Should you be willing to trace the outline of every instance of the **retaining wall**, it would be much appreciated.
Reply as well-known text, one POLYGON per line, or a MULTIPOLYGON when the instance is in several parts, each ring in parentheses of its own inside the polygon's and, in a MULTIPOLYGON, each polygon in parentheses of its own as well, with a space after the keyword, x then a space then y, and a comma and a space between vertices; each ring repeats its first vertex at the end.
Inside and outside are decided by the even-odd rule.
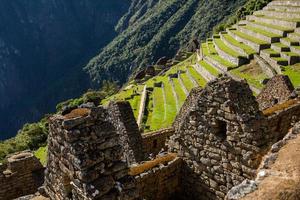
POLYGON ((30 152, 24 151, 9 157, 7 165, 0 165, 0 200, 8 200, 16 198, 22 196, 35 193, 39 187, 43 184, 44 176, 44 168, 38 159, 30 152))

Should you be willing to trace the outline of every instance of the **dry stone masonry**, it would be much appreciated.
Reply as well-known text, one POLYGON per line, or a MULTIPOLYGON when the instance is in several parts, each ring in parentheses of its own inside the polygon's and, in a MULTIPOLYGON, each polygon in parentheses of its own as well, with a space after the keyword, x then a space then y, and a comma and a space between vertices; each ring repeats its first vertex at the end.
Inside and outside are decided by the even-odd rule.
POLYGON ((271 107, 275 105, 275 104, 282 103, 286 101, 290 98, 292 93, 293 93, 294 89, 293 85, 288 77, 289 76, 281 75, 276 75, 270 80, 269 80, 267 84, 259 95, 258 94, 257 101, 259 102, 259 106, 261 110, 263 110, 271 107))
POLYGON ((197 93, 192 94, 188 99, 189 104, 185 104, 182 109, 184 112, 175 122, 175 133, 171 138, 169 142, 170 151, 175 152, 184 160, 182 190, 184 190, 183 199, 223 199, 230 188, 241 183, 244 179, 255 177, 255 170, 258 166, 261 158, 260 154, 265 147, 266 143, 266 129, 263 125, 263 115, 259 110, 258 105, 248 85, 244 82, 237 82, 228 77, 224 77, 219 80, 208 83, 205 89, 197 93))
POLYGON ((45 181, 45 188, 50 198, 54 200, 80 199, 105 199, 109 200, 118 199, 135 199, 136 195, 134 181, 128 174, 128 161, 124 159, 124 152, 121 139, 125 131, 119 127, 116 127, 114 123, 119 121, 114 119, 120 111, 118 106, 115 106, 117 112, 112 116, 110 111, 102 107, 92 109, 83 113, 78 116, 72 116, 72 117, 56 115, 50 119, 50 132, 48 146, 48 160, 45 181))
POLYGON ((30 152, 25 151, 18 154, 12 155, 8 158, 8 163, 0 165, 0 200, 8 200, 12 199, 29 194, 35 193, 40 186, 42 185, 43 181, 43 174, 44 168, 36 157, 30 152))

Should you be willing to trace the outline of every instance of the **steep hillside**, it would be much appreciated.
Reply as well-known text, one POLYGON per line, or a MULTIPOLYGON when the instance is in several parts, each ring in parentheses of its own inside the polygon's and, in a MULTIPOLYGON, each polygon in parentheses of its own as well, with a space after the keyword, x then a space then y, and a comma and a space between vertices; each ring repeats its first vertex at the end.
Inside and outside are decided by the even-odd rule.
POLYGON ((0 140, 13 136, 23 123, 39 119, 44 114, 48 112, 53 112, 55 106, 59 101, 80 95, 85 90, 89 87, 89 79, 82 70, 82 68, 92 55, 93 55, 116 36, 114 28, 118 21, 127 10, 129 6, 130 1, 90 0, 50 0, 44 1, 2 0, 0 6, 0 109, 0 140))
POLYGON ((127 80, 128 76, 139 67, 144 67, 154 62, 159 58, 163 56, 172 57, 180 47, 186 46, 193 37, 200 39, 204 39, 207 33, 211 31, 213 27, 227 16, 231 14, 247 1, 243 0, 232 1, 228 0, 224 1, 219 0, 209 1, 187 0, 176 0, 164 1, 150 0, 144 1, 138 0, 134 0, 127 14, 122 18, 117 27, 117 31, 124 31, 97 56, 90 61, 86 68, 93 80, 99 83, 103 78, 108 77, 112 79, 121 81, 123 83, 127 80))

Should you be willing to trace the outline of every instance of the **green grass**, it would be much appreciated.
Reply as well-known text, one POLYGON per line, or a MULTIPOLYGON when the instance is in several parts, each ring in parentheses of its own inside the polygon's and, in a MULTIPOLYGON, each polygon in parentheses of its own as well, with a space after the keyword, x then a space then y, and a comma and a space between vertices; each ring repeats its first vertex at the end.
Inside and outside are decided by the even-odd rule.
POLYGON ((233 68, 237 66, 232 63, 220 57, 217 53, 212 42, 208 42, 210 43, 207 43, 207 45, 210 50, 210 52, 214 52, 207 55, 208 56, 221 64, 227 68, 233 68))
POLYGON ((239 47, 245 51, 245 53, 249 55, 254 54, 257 52, 251 48, 243 43, 240 42, 236 40, 228 34, 222 34, 225 40, 226 40, 233 45, 239 47))
POLYGON ((206 62, 202 60, 203 61, 201 61, 198 63, 213 75, 213 76, 218 77, 220 73, 219 71, 214 68, 214 67, 210 65, 206 62))
POLYGON ((178 79, 176 78, 174 78, 173 81, 176 93, 177 93, 179 102, 178 101, 180 108, 184 102, 186 98, 186 95, 183 90, 180 84, 178 79))
POLYGON ((231 30, 231 32, 240 37, 247 40, 260 45, 265 44, 267 44, 267 42, 262 40, 246 34, 236 30, 231 30))
POLYGON ((268 37, 281 37, 280 35, 276 34, 273 33, 262 29, 258 28, 248 25, 243 27, 247 28, 246 29, 253 31, 268 37))
POLYGON ((272 19, 285 21, 290 22, 300 22, 300 18, 286 18, 272 17, 261 15, 256 15, 256 16, 261 18, 272 19))
POLYGON ((242 57, 242 55, 241 55, 237 52, 229 47, 219 38, 215 38, 214 40, 216 45, 224 52, 225 52, 225 53, 237 58, 238 57, 242 57))
POLYGON ((261 89, 263 88, 263 84, 261 84, 261 81, 267 78, 268 78, 261 70, 259 67, 260 66, 253 66, 255 67, 249 65, 245 65, 235 69, 231 70, 230 73, 241 78, 246 79, 249 84, 257 88, 261 89))
POLYGON ((40 147, 39 149, 34 152, 34 155, 39 159, 43 166, 45 166, 47 161, 47 147, 40 147))
POLYGON ((272 45, 274 45, 280 48, 288 48, 288 46, 279 42, 277 43, 272 43, 272 45))
POLYGON ((288 75, 292 82, 294 86, 295 87, 299 87, 300 85, 300 64, 296 64, 296 65, 284 67, 285 71, 284 70, 283 74, 288 75))
POLYGON ((261 22, 252 22, 252 23, 268 27, 279 30, 284 31, 290 31, 293 29, 286 27, 284 27, 273 24, 269 24, 261 22))
POLYGON ((270 57, 276 57, 280 56, 280 53, 270 48, 271 49, 265 49, 262 51, 270 55, 270 57))
POLYGON ((152 130, 156 130, 160 128, 165 119, 165 114, 164 101, 163 92, 163 88, 159 87, 155 87, 152 96, 153 94, 153 101, 155 106, 153 107, 153 111, 151 120, 150 129, 152 130))
POLYGON ((199 85, 199 86, 204 87, 206 84, 206 82, 204 78, 192 67, 188 67, 188 69, 192 77, 194 77, 194 78, 197 82, 199 85))
POLYGON ((165 89, 164 87, 166 98, 166 104, 167 102, 166 109, 166 118, 164 122, 163 123, 161 128, 165 128, 170 126, 173 122, 175 118, 177 113, 175 100, 173 95, 171 85, 169 83, 165 83, 165 89))
POLYGON ((186 73, 181 73, 180 75, 183 82, 188 91, 190 91, 194 86, 193 82, 190 80, 186 73))

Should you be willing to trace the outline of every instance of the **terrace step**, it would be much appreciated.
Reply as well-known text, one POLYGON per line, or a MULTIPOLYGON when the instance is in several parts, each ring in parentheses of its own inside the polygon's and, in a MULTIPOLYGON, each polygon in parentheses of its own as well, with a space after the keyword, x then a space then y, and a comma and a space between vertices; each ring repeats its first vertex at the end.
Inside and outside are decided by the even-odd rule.
POLYGON ((193 64, 194 69, 208 82, 213 80, 217 77, 215 76, 211 73, 211 72, 207 70, 204 63, 203 62, 204 62, 208 65, 205 61, 201 62, 200 64, 200 62, 195 64, 194 66, 193 64))
POLYGON ((202 47, 202 48, 204 52, 204 58, 206 57, 210 58, 207 60, 210 60, 213 64, 215 67, 219 68, 219 70, 223 71, 227 71, 229 70, 238 67, 233 63, 221 57, 216 50, 214 45, 213 42, 206 42, 202 47), (208 48, 209 50, 209 51, 207 50, 208 48))
POLYGON ((271 44, 271 49, 272 49, 278 52, 289 52, 290 51, 290 47, 285 45, 281 43, 275 43, 271 44))
POLYGON ((299 46, 299 41, 296 41, 289 38, 282 38, 281 37, 280 42, 285 45, 290 47, 291 46, 299 46))
POLYGON ((290 48, 291 52, 295 52, 294 53, 300 54, 300 46, 291 46, 290 48))
POLYGON ((244 33, 255 37, 261 40, 263 40, 269 43, 272 43, 279 42, 282 35, 277 35, 259 28, 253 27, 249 25, 245 26, 237 26, 238 30, 239 30, 244 33))
POLYGON ((266 49, 260 52, 260 56, 268 62, 276 71, 279 75, 281 72, 281 66, 287 66, 288 64, 288 60, 284 58, 282 58, 280 53, 277 52, 272 49, 266 49))
POLYGON ((187 75, 191 81, 193 83, 194 87, 198 87, 199 85, 199 84, 191 74, 188 68, 186 71, 186 73, 187 75))
POLYGON ((219 55, 224 59, 230 61, 230 62, 236 64, 234 65, 240 66, 247 63, 248 61, 248 59, 244 56, 242 55, 238 52, 233 49, 232 49, 223 42, 220 38, 220 35, 219 38, 214 38, 214 42, 215 48, 219 55))
POLYGON ((262 15, 270 17, 283 18, 288 18, 286 19, 295 18, 300 18, 300 12, 288 12, 284 11, 268 10, 258 10, 260 11, 256 11, 255 10, 254 15, 259 16, 257 15, 262 15))
POLYGON ((274 10, 279 11, 294 12, 300 12, 300 6, 296 6, 280 5, 268 5, 262 9, 265 10, 274 10))
POLYGON ((264 16, 259 16, 251 15, 246 17, 246 19, 249 21, 254 21, 264 23, 271 24, 275 24, 279 26, 282 26, 290 28, 295 28, 300 27, 300 22, 299 21, 295 21, 281 18, 270 17, 264 16))
POLYGON ((296 41, 300 41, 300 33, 289 33, 288 36, 289 38, 296 41))
POLYGON ((277 0, 270 2, 269 5, 273 5, 288 6, 300 6, 300 1, 294 0, 277 0))
POLYGON ((288 60, 288 65, 292 65, 300 62, 300 55, 296 53, 292 52, 281 52, 280 55, 281 53, 281 57, 287 60, 288 60))
POLYGON ((184 83, 183 82, 182 78, 181 77, 179 72, 178 74, 178 80, 182 89, 187 97, 189 93, 189 92, 184 83))
POLYGON ((226 72, 227 71, 228 71, 226 67, 226 66, 223 65, 219 62, 212 58, 208 56, 205 56, 203 60, 207 63, 215 68, 216 70, 221 72, 222 73, 226 72))
POLYGON ((295 33, 300 33, 300 28, 297 28, 295 29, 294 30, 295 33))
POLYGON ((236 40, 228 34, 223 32, 224 33, 219 33, 220 35, 221 40, 229 47, 249 59, 252 59, 255 52, 252 48, 244 44, 243 43, 236 40))
POLYGON ((235 29, 234 29, 230 28, 232 29, 227 29, 228 34, 238 41, 243 43, 249 46, 253 49, 258 53, 263 49, 271 48, 270 47, 271 45, 266 42, 251 36, 247 34, 241 32, 235 29), (257 43, 260 41, 261 41, 261 43, 257 43))
POLYGON ((291 33, 295 30, 291 28, 288 28, 284 27, 271 24, 264 23, 252 21, 250 21, 247 23, 253 27, 259 28, 264 30, 267 31, 271 32, 275 34, 277 34, 281 36, 286 37, 288 33, 291 33))

